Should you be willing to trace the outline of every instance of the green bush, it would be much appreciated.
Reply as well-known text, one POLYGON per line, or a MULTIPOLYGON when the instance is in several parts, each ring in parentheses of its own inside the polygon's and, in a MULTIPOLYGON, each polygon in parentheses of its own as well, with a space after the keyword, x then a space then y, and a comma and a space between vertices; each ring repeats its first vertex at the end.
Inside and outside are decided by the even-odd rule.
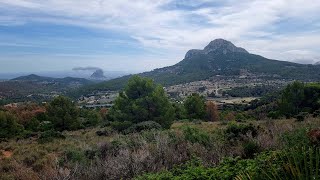
POLYGON ((133 125, 126 130, 125 129, 125 133, 141 132, 142 131, 146 130, 150 130, 154 129, 159 130, 162 128, 160 124, 153 121, 147 121, 143 122, 136 124, 133 125))
POLYGON ((102 118, 100 114, 95 110, 89 110, 81 109, 80 114, 80 116, 85 120, 82 123, 84 127, 91 127, 96 126, 102 122, 102 118))
POLYGON ((8 112, 6 112, 0 111, 0 139, 5 138, 12 138, 22 133, 23 131, 23 126, 18 124, 17 121, 16 117, 8 112))
POLYGON ((70 149, 66 151, 65 154, 66 161, 69 161, 75 163, 77 162, 82 163, 86 161, 87 160, 85 152, 83 151, 72 149, 70 149))
POLYGON ((42 132, 52 130, 54 129, 53 123, 49 121, 44 121, 40 123, 39 124, 38 130, 42 132))
POLYGON ((247 141, 249 142, 245 142, 242 146, 244 151, 244 158, 253 158, 255 154, 259 152, 260 147, 259 144, 253 141, 247 141))
POLYGON ((191 126, 186 126, 182 128, 183 134, 186 140, 192 143, 197 143, 201 144, 205 146, 209 146, 210 144, 210 138, 209 134, 196 128, 190 127, 191 126))
POLYGON ((113 121, 115 122, 111 122, 111 126, 113 129, 118 131, 121 132, 127 129, 131 126, 132 126, 133 123, 130 121, 122 121, 124 122, 117 121, 113 121))
POLYGON ((47 130, 49 131, 45 131, 41 133, 39 138, 38 141, 40 143, 44 143, 51 142, 56 138, 66 139, 65 138, 65 136, 60 132, 59 132, 52 130, 47 130))
POLYGON ((259 167, 259 171, 261 172, 262 176, 257 173, 248 173, 248 172, 238 175, 236 179, 259 179, 263 180, 286 179, 290 180, 319 179, 320 175, 320 152, 319 148, 310 147, 304 148, 306 147, 296 147, 298 148, 287 149, 276 154, 273 160, 265 162, 266 166, 262 167, 259 167))
POLYGON ((278 119, 282 116, 281 115, 279 111, 272 111, 268 113, 267 117, 273 119, 278 119))
POLYGON ((308 113, 304 112, 300 112, 299 114, 295 116, 297 121, 300 121, 298 122, 304 121, 308 113))
POLYGON ((316 110, 313 114, 313 117, 319 117, 320 115, 320 110, 316 110))
POLYGON ((37 120, 39 119, 33 118, 31 120, 26 123, 25 128, 27 130, 35 132, 39 131, 40 122, 37 120))
POLYGON ((169 171, 165 171, 158 173, 152 173, 146 174, 136 178, 138 180, 151 180, 156 179, 163 180, 170 179, 183 180, 187 179, 208 180, 217 180, 215 179, 224 180, 230 180, 235 178, 235 177, 243 172, 259 172, 259 165, 260 161, 248 159, 249 160, 242 160, 238 157, 236 158, 225 158, 217 167, 211 168, 205 167, 199 160, 193 159, 185 164, 176 167, 169 171))
POLYGON ((252 136, 252 137, 256 137, 258 133, 258 129, 252 124, 243 124, 229 123, 227 127, 224 132, 225 135, 227 140, 243 140, 248 134, 252 136))
POLYGON ((310 141, 307 135, 307 129, 305 128, 300 128, 289 132, 285 132, 285 133, 281 135, 280 140, 284 146, 284 148, 288 148, 299 147, 308 146, 310 145, 310 141))
POLYGON ((101 136, 108 136, 113 134, 114 132, 114 130, 109 127, 108 128, 104 128, 104 130, 102 130, 96 131, 96 135, 101 136))

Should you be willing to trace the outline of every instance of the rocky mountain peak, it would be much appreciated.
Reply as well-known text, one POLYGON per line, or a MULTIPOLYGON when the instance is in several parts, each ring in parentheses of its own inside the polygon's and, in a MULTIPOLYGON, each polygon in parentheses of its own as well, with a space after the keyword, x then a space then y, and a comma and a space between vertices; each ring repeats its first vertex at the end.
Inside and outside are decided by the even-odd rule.
POLYGON ((212 41, 202 50, 193 49, 188 51, 185 57, 186 58, 188 58, 196 54, 208 54, 212 52, 221 52, 225 54, 229 52, 233 53, 238 52, 243 53, 247 53, 249 52, 240 47, 235 46, 234 44, 229 41, 222 39, 216 39, 212 41))
POLYGON ((92 79, 100 79, 98 80, 103 79, 107 78, 105 77, 104 74, 103 70, 99 69, 98 69, 89 77, 92 79))
POLYGON ((216 39, 212 41, 204 48, 205 53, 206 52, 209 53, 209 52, 222 50, 223 51, 235 52, 248 53, 245 49, 238 47, 237 47, 232 43, 229 41, 222 39, 216 39))

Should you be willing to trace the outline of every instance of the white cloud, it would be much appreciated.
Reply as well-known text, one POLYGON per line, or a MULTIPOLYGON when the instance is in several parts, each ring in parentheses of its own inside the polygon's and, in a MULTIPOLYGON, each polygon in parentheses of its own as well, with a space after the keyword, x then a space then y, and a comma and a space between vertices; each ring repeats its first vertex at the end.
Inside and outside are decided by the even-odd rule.
POLYGON ((175 0, 95 0, 2 0, 0 3, 0 10, 5 8, 7 13, 6 17, 0 17, 0 23, 5 24, 11 22, 20 22, 36 21, 78 25, 91 28, 112 29, 128 34, 133 38, 139 41, 144 47, 165 49, 169 52, 176 52, 172 54, 168 54, 168 59, 179 54, 182 58, 184 53, 189 49, 194 48, 202 48, 210 41, 216 38, 225 38, 232 41, 237 45, 240 45, 252 52, 263 55, 267 57, 286 60, 294 60, 296 56, 301 56, 301 52, 309 52, 302 55, 304 59, 320 57, 320 35, 318 29, 308 30, 300 29, 295 32, 287 32, 284 26, 280 33, 277 25, 283 21, 290 19, 297 24, 302 23, 308 23, 319 24, 319 18, 320 0, 240 0, 214 1, 223 5, 209 6, 191 9, 180 9, 176 7, 168 8, 163 8, 169 5, 180 5, 184 3, 187 6, 196 7, 204 3, 210 4, 211 0, 200 0, 196 1, 186 0, 181 1, 175 0), (191 21, 189 17, 195 17, 199 18, 199 22, 191 21))

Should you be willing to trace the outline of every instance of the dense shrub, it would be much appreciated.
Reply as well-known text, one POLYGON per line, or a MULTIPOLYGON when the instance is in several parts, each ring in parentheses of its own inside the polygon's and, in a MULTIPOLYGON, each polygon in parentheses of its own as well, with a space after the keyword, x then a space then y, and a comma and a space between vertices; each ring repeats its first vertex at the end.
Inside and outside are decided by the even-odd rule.
POLYGON ((100 113, 95 110, 91 110, 81 109, 80 111, 80 115, 83 119, 83 123, 82 121, 83 126, 88 127, 92 127, 96 126, 102 122, 102 118, 100 113))
POLYGON ((307 129, 305 128, 297 128, 299 129, 295 129, 295 130, 283 133, 280 138, 281 143, 283 144, 285 148, 289 148, 298 147, 308 146, 310 145, 310 141, 307 135, 307 129))
POLYGON ((272 111, 268 113, 267 117, 273 119, 278 119, 282 116, 281 115, 279 111, 272 111))
POLYGON ((155 173, 145 174, 141 176, 136 178, 137 180, 166 179, 173 179, 182 180, 186 179, 215 180, 215 179, 228 180, 234 179, 238 175, 244 172, 248 172, 252 173, 256 175, 257 179, 264 177, 261 172, 260 167, 265 164, 265 163, 271 156, 263 154, 262 156, 253 160, 251 159, 244 160, 238 157, 234 158, 225 158, 218 166, 211 168, 206 167, 198 160, 192 160, 184 165, 180 165, 169 171, 164 171, 159 173, 155 173))
POLYGON ((187 113, 185 108, 183 104, 178 103, 174 103, 173 106, 175 113, 175 118, 178 120, 182 120, 187 118, 187 113))
POLYGON ((102 130, 96 131, 96 135, 101 136, 108 136, 113 134, 114 133, 113 128, 112 130, 109 126, 109 128, 104 128, 104 130, 102 130))
POLYGON ((39 131, 40 122, 37 120, 39 119, 33 118, 31 120, 26 123, 25 128, 27 130, 35 132, 39 131))
POLYGON ((124 122, 118 121, 113 121, 112 123, 111 121, 111 126, 113 129, 118 131, 121 132, 127 129, 134 124, 130 121, 122 121, 124 122))
POLYGON ((253 141, 246 141, 248 142, 244 142, 242 146, 243 147, 244 155, 243 154, 244 158, 253 158, 255 154, 259 152, 260 149, 259 144, 253 141))
POLYGON ((6 112, 0 111, 0 138, 11 138, 16 136, 19 134, 23 131, 23 126, 19 125, 16 121, 17 120, 16 117, 8 112, 6 112))
POLYGON ((65 161, 73 162, 74 163, 78 162, 79 163, 84 163, 87 159, 85 152, 80 150, 74 149, 69 149, 65 151, 65 161))
POLYGON ((289 85, 282 91, 279 106, 280 112, 287 117, 292 117, 299 114, 302 111, 310 113, 312 113, 320 108, 320 84, 318 83, 312 83, 306 84, 298 82, 295 82, 289 85))
POLYGON ((242 140, 249 135, 249 136, 256 137, 258 133, 258 129, 252 124, 242 124, 230 123, 224 131, 224 132, 226 136, 227 140, 242 140))
POLYGON ((133 125, 126 130, 125 129, 125 133, 142 132, 140 131, 146 130, 150 130, 154 129, 159 130, 162 128, 160 124, 153 121, 147 121, 143 122, 136 124, 133 125))
POLYGON ((46 131, 53 130, 54 128, 54 126, 52 122, 50 121, 43 121, 39 123, 39 128, 38 126, 39 131, 43 132, 46 131))
POLYGON ((313 114, 313 117, 319 117, 320 115, 320 110, 316 110, 313 114))
POLYGON ((186 140, 192 143, 197 143, 201 144, 205 146, 209 146, 210 144, 210 138, 209 134, 196 128, 193 128, 189 126, 186 126, 182 128, 183 132, 183 134, 186 140))
POLYGON ((47 130, 49 131, 45 131, 40 134, 38 141, 40 143, 44 143, 51 142, 55 139, 57 138, 61 138, 63 139, 66 137, 60 132, 55 131, 53 130, 47 130))
POLYGON ((300 121, 298 122, 304 121, 308 113, 304 112, 300 112, 299 114, 295 116, 297 121, 300 121))
POLYGON ((318 179, 320 174, 320 151, 318 148, 310 147, 299 147, 297 148, 287 149, 283 151, 280 151, 274 155, 273 159, 268 161, 267 162, 265 167, 259 167, 259 171, 263 173, 259 176, 257 172, 243 173, 237 176, 237 179, 262 179, 260 180, 269 179, 290 179, 294 180, 307 179, 318 179))

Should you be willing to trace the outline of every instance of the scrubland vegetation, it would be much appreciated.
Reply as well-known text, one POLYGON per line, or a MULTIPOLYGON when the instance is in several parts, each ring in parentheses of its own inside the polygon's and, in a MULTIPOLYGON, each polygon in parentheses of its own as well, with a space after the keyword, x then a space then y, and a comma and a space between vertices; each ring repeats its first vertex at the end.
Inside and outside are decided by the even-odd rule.
POLYGON ((128 85, 119 96, 111 109, 98 109, 94 110, 80 109, 68 98, 60 97, 45 105, 29 104, 19 107, 3 107, 0 113, 0 179, 125 179, 319 179, 320 151, 318 146, 320 141, 320 119, 319 115, 320 101, 320 84, 313 84, 293 83, 277 94, 270 94, 247 105, 241 105, 218 110, 217 105, 211 102, 206 102, 204 98, 196 94, 191 95, 182 103, 173 103, 167 97, 162 87, 148 79, 136 77, 129 79, 128 85))

